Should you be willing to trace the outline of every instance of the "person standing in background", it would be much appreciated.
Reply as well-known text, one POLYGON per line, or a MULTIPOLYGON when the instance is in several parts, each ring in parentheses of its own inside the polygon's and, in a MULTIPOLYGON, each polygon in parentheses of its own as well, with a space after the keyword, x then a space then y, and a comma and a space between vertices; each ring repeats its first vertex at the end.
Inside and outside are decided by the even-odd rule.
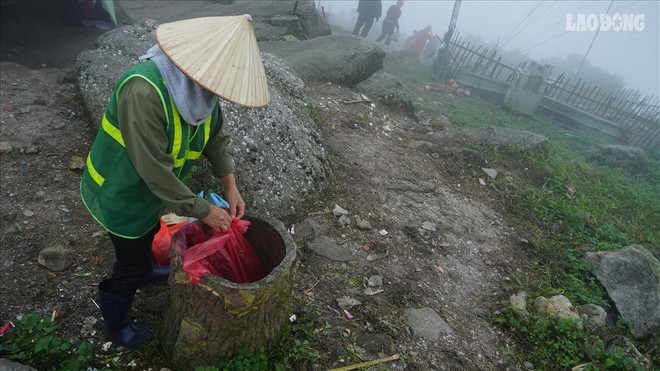
POLYGON ((374 18, 377 22, 382 14, 382 4, 380 0, 359 0, 357 11, 359 14, 352 34, 357 36, 360 32, 361 27, 362 29, 360 36, 366 38, 374 22, 374 18))
POLYGON ((399 0, 396 4, 391 6, 388 10, 385 18, 382 24, 382 32, 380 36, 376 39, 376 42, 380 42, 385 38, 385 45, 389 45, 392 39, 392 35, 395 29, 398 34, 399 30, 399 26, 398 21, 402 13, 401 9, 404 3, 404 0, 399 0))

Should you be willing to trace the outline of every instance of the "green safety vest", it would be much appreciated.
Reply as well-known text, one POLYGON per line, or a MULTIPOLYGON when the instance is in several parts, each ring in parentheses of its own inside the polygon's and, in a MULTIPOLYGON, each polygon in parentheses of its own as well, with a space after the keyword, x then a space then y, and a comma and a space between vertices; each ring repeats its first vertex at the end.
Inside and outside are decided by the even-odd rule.
POLYGON ((103 116, 101 126, 87 158, 81 181, 81 194, 83 202, 95 219, 109 232, 122 237, 134 239, 143 236, 159 223, 159 218, 165 208, 165 204, 151 192, 144 181, 136 171, 127 154, 117 117, 117 103, 120 91, 124 84, 132 78, 143 78, 153 86, 160 96, 166 119, 166 129, 169 141, 167 151, 174 159, 173 173, 180 179, 184 177, 195 161, 199 158, 209 139, 210 133, 214 132, 218 123, 218 108, 196 129, 182 119, 170 97, 161 74, 155 64, 149 60, 130 69, 119 81, 103 116))

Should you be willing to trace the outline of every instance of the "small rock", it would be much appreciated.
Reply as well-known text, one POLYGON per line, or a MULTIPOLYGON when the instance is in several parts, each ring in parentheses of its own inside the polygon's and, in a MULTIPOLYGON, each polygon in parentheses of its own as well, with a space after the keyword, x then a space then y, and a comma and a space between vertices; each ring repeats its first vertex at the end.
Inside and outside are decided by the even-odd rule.
POLYGON ((361 305, 361 302, 355 299, 350 297, 345 296, 340 298, 336 299, 339 307, 344 310, 349 310, 355 306, 360 305, 361 305))
POLYGON ((346 215, 341 215, 338 220, 338 224, 343 228, 347 227, 351 225, 351 221, 349 217, 346 215))
POLYGON ((368 230, 372 229, 372 227, 368 221, 362 218, 358 217, 355 218, 357 228, 361 230, 368 230))
POLYGON ((421 228, 428 231, 436 231, 436 227, 435 223, 427 221, 428 222, 424 222, 421 224, 421 228))
POLYGON ((78 156, 72 156, 69 162, 68 166, 70 170, 83 170, 85 166, 85 160, 82 158, 78 156))
POLYGON ((368 286, 373 287, 381 287, 383 284, 383 277, 379 275, 375 275, 368 278, 368 286))
POLYGON ((51 270, 56 271, 60 271, 64 270, 70 266, 73 262, 74 256, 74 251, 71 249, 67 249, 60 245, 55 246, 46 248, 40 251, 38 258, 38 263, 46 267, 51 270))
POLYGON ((23 210, 23 215, 27 217, 32 217, 34 214, 34 212, 30 210, 25 210, 24 212, 23 210))
POLYGON ((371 244, 367 243, 363 245, 362 249, 366 252, 370 251, 372 247, 371 244))
POLYGON ((562 295, 553 295, 550 299, 540 296, 535 299, 534 304, 537 314, 546 317, 557 317, 561 319, 566 319, 570 318, 579 320, 581 318, 578 313, 572 310, 572 304, 569 299, 562 295))
POLYGON ((566 192, 565 194, 567 199, 572 200, 574 200, 577 196, 577 191, 572 184, 568 183, 565 186, 566 192))
POLYGON ((340 205, 335 204, 332 212, 335 217, 339 217, 343 215, 347 215, 348 213, 348 211, 339 206, 340 205))
POLYGON ((586 304, 578 307, 578 311, 587 324, 597 329, 600 329, 606 327, 607 321, 607 313, 604 308, 597 305, 591 304, 586 304))
POLYGON ((523 364, 523 366, 527 369, 532 370, 534 369, 534 365, 531 363, 527 361, 526 360, 523 364))
POLYGON ((26 154, 36 154, 40 151, 39 150, 36 146, 30 146, 26 148, 24 152, 26 154))
POLYGON ((8 142, 0 142, 0 154, 7 154, 12 152, 13 150, 13 149, 12 145, 8 142))
POLYGON ((516 315, 520 318, 526 318, 529 314, 527 310, 527 294, 524 290, 515 294, 511 295, 509 299, 509 303, 513 310, 516 315))
POLYGON ((493 179, 497 179, 496 178, 498 174, 497 170, 490 168, 482 168, 482 172, 483 170, 487 175, 493 179))
POLYGON ((87 316, 83 321, 83 325, 81 331, 81 336, 85 338, 94 336, 96 333, 96 325, 98 321, 98 319, 92 316, 87 316))
POLYGON ((485 186, 486 184, 485 180, 483 178, 479 178, 479 181, 480 185, 485 186))
POLYGON ((19 112, 22 114, 27 114, 31 112, 30 106, 26 106, 28 107, 23 107, 19 109, 19 112))

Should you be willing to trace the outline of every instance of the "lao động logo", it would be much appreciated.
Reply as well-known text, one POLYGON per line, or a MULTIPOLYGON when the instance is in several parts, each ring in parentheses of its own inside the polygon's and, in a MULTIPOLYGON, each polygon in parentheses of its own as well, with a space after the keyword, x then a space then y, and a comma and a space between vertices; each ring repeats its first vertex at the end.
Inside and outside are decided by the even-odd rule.
POLYGON ((566 13, 566 31, 573 31, 577 32, 586 31, 591 31, 636 32, 642 32, 645 28, 645 13, 636 14, 632 13, 626 13, 622 14, 617 12, 613 15, 603 13, 599 14, 591 13, 580 13, 576 14, 570 13, 566 13))

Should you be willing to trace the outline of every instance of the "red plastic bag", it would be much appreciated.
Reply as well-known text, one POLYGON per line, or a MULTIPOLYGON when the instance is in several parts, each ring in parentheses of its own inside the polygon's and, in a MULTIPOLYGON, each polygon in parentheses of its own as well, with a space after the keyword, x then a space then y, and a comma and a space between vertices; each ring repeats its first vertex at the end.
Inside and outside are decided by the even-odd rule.
POLYGON ((191 247, 187 249, 183 255, 183 269, 188 275, 193 284, 198 283, 201 277, 206 274, 211 274, 219 276, 236 283, 246 283, 255 282, 265 277, 264 269, 254 250, 242 235, 247 231, 250 222, 246 220, 234 219, 230 228, 224 232, 218 232, 211 230, 212 234, 209 237, 209 232, 205 232, 199 228, 185 230, 188 243, 191 247))
POLYGON ((160 266, 169 265, 170 261, 170 248, 172 235, 183 226, 188 223, 184 222, 168 226, 161 218, 160 223, 160 231, 156 234, 152 243, 152 251, 156 265, 160 266))

